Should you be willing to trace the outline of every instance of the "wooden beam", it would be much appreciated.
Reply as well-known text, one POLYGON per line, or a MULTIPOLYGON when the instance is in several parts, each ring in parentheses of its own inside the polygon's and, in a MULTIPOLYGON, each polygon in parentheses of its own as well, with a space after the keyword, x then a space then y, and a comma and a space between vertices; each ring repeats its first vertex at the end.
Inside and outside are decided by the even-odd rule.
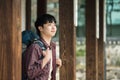
POLYGON ((0 80, 21 80, 21 0, 0 0, 0 80))
POLYGON ((26 0, 26 30, 30 30, 31 28, 31 0, 26 0))
POLYGON ((47 0, 37 0, 37 16, 39 16, 47 12, 47 0))
POLYGON ((60 56, 62 60, 63 64, 61 69, 60 70, 60 80, 76 80, 76 75, 75 77, 76 72, 75 61, 76 57, 75 59, 75 49, 76 51, 75 44, 76 38, 74 22, 74 16, 73 11, 74 13, 73 5, 73 1, 75 0, 68 0, 70 1, 64 0, 59 0, 59 23, 60 25, 59 30, 60 30, 59 34, 60 50, 60 56))
POLYGON ((97 42, 97 37, 96 39, 97 35, 96 33, 97 23, 97 7, 98 9, 97 4, 97 0, 86 0, 86 80, 98 80, 98 49, 97 51, 98 47, 97 42))
POLYGON ((99 0, 99 33, 98 46, 98 57, 99 55, 98 60, 98 80, 105 80, 105 59, 104 61, 105 57, 104 48, 105 44, 104 46, 105 43, 104 42, 104 34, 105 36, 104 30, 105 24, 104 26, 105 22, 105 11, 104 13, 105 7, 104 8, 105 4, 105 0, 99 0))

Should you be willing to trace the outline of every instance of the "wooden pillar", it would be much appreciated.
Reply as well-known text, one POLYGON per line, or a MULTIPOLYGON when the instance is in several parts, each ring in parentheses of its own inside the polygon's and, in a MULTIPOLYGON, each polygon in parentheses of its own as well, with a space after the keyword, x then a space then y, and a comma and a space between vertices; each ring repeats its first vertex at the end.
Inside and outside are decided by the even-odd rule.
POLYGON ((21 80, 21 0, 0 0, 0 80, 21 80))
POLYGON ((98 80, 98 63, 97 65, 98 61, 98 52, 97 48, 98 50, 97 39, 97 33, 96 35, 97 30, 96 32, 97 26, 97 7, 98 9, 97 4, 97 0, 86 0, 86 80, 98 80))
POLYGON ((47 0, 37 0, 37 16, 39 16, 47 12, 47 0))
POLYGON ((74 17, 73 11, 74 13, 73 6, 73 1, 75 0, 68 0, 70 1, 64 0, 59 0, 59 22, 60 26, 59 29, 60 30, 59 32, 60 36, 59 34, 60 49, 60 56, 62 60, 63 64, 60 70, 60 80, 76 80, 76 75, 75 77, 76 72, 75 61, 76 57, 75 59, 75 49, 76 51, 75 45, 76 37, 75 39, 76 34, 75 33, 74 18, 73 15, 74 17))
POLYGON ((31 28, 31 0, 26 0, 26 30, 30 30, 31 28))
POLYGON ((105 25, 104 27, 105 21, 105 11, 104 13, 105 7, 104 8, 105 5, 104 0, 99 0, 99 33, 98 46, 98 80, 105 80, 105 67, 104 66, 105 62, 104 58, 105 60, 104 46, 105 42, 104 44, 104 33, 105 35, 104 31, 105 25))

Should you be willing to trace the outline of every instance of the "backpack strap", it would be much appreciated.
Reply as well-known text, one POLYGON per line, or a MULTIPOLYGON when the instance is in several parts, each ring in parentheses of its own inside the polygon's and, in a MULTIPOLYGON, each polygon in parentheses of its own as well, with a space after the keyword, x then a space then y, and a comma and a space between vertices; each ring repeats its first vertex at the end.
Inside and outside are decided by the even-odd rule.
MULTIPOLYGON (((38 44, 43 51, 45 51, 46 50, 46 46, 45 45, 42 41, 38 40, 34 40, 33 42, 34 44, 38 44)), ((42 54, 39 59, 43 59, 44 57, 42 54)))
MULTIPOLYGON (((46 50, 46 47, 45 44, 41 41, 39 39, 34 39, 34 41, 32 42, 33 44, 38 44, 42 50, 46 50)), ((23 61, 25 57, 26 50, 25 51, 23 51, 23 53, 22 53, 22 65, 24 65, 24 62, 23 61)), ((22 74, 22 80, 27 80, 27 75, 25 74, 24 73, 22 74)), ((43 59, 44 57, 43 55, 39 56, 39 59, 43 59)), ((23 66, 22 67, 23 67, 23 66)), ((23 69, 23 68, 22 68, 23 69)))
POLYGON ((34 40, 33 43, 38 44, 41 48, 42 50, 46 50, 46 47, 42 41, 38 40, 34 40))

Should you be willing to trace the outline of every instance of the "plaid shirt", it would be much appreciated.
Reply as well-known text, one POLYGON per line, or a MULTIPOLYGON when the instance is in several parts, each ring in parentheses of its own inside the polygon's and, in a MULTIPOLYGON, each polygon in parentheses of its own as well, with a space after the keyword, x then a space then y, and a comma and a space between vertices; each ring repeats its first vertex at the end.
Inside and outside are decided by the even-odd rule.
MULTIPOLYGON (((26 80, 48 80, 49 73, 50 69, 50 61, 45 65, 43 69, 42 69, 41 65, 42 67, 42 63, 43 59, 40 59, 40 55, 41 57, 43 52, 42 51, 42 50, 38 44, 31 44, 33 45, 29 46, 26 52, 25 57, 23 60, 23 66, 22 64, 23 68, 23 74, 26 74, 28 79, 26 80)), ((50 47, 52 50, 52 66, 53 68, 51 77, 53 78, 50 80, 56 80, 56 45, 52 42, 51 41, 50 47)), ((40 40, 46 45, 44 46, 49 47, 46 42, 42 39, 40 40)))

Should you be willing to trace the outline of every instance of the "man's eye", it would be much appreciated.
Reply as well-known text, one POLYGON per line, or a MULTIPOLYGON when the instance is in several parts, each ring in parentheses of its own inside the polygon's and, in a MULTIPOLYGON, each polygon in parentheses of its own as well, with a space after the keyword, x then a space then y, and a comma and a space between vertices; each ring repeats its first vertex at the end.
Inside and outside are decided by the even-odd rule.
POLYGON ((51 24, 47 25, 50 26, 51 26, 51 24))
POLYGON ((49 23, 48 26, 56 26, 56 24, 49 23))
POLYGON ((51 24, 48 24, 48 26, 51 26, 51 24))

